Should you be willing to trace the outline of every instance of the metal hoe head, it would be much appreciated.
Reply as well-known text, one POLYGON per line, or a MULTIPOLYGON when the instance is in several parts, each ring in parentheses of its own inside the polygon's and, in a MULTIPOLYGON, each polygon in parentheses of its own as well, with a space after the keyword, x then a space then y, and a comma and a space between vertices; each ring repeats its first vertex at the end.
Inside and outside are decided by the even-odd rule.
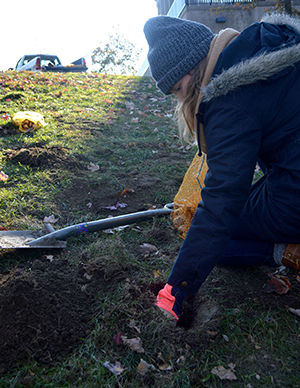
POLYGON ((0 231, 0 249, 21 249, 38 248, 42 249, 53 248, 66 248, 66 241, 58 240, 51 238, 43 240, 40 244, 32 246, 27 244, 30 242, 42 236, 42 233, 39 231, 35 231, 28 230, 24 231, 0 231))

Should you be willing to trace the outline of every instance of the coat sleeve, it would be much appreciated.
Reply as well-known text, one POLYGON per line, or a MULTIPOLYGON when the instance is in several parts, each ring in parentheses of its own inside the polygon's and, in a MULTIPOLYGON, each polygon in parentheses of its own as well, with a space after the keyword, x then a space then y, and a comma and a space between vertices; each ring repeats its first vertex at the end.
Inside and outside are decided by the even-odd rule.
POLYGON ((171 286, 184 287, 186 293, 191 294, 195 293, 217 262, 225 246, 230 239, 244 205, 249 195, 259 148, 261 143, 261 132, 259 123, 239 105, 239 92, 225 97, 219 98, 207 104, 204 115, 204 125, 208 149, 207 160, 209 170, 205 179, 205 186, 202 191, 202 200, 199 204, 195 215, 192 221, 190 229, 181 247, 179 254, 171 272, 168 282, 171 286))

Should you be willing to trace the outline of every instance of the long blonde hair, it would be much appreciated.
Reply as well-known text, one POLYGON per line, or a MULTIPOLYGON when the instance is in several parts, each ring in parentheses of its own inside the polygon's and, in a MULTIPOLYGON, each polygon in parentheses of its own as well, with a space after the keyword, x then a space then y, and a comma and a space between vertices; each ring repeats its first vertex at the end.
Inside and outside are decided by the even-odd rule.
POLYGON ((198 107, 198 101, 201 88, 201 85, 207 63, 207 56, 194 68, 191 80, 188 87, 187 94, 183 100, 177 104, 176 111, 175 109, 180 137, 187 141, 187 142, 191 143, 195 142, 196 130, 194 126, 196 110, 198 107))

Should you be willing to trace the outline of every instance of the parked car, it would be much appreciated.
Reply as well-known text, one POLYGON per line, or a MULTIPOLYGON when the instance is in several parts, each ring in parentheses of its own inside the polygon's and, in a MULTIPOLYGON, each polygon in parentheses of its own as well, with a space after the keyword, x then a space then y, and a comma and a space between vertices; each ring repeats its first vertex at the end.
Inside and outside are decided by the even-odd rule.
POLYGON ((73 62, 69 65, 63 66, 60 60, 57 56, 53 55, 38 54, 36 55, 24 55, 18 62, 16 66, 16 70, 21 71, 30 71, 65 72, 83 72, 87 71, 86 61, 83 57, 73 62))

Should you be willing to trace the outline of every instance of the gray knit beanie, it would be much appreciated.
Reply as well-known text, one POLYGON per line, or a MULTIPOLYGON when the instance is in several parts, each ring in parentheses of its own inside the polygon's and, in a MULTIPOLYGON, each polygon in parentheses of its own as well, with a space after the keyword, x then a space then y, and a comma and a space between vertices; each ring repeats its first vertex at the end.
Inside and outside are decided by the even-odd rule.
POLYGON ((210 29, 204 25, 196 22, 165 16, 159 16, 151 18, 147 21, 144 27, 144 32, 149 45, 148 59, 150 66, 152 75, 156 81, 158 86, 164 94, 170 94, 173 86, 199 63, 208 53, 214 35, 210 29))

